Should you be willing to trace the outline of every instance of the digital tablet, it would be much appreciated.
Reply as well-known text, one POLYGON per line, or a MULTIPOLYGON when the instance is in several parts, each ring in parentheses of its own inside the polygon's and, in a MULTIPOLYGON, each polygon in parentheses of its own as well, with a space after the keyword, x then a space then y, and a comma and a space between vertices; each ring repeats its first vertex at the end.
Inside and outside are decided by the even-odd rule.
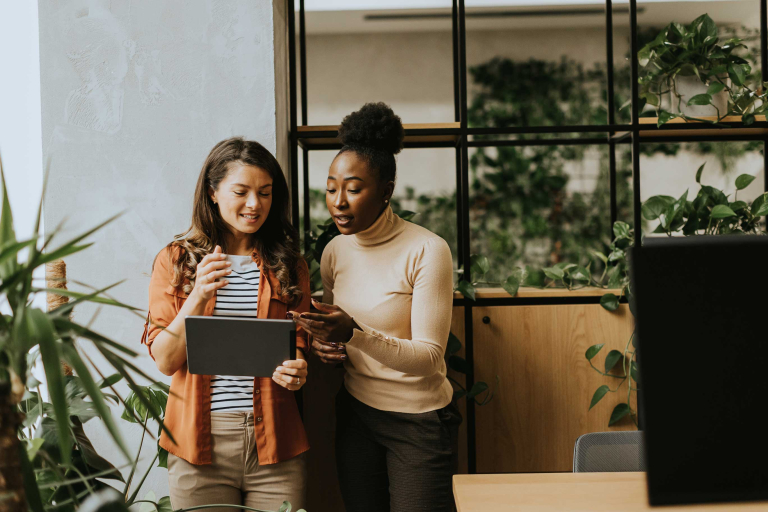
POLYGON ((286 320, 206 316, 189 316, 185 318, 186 336, 186 346, 188 370, 191 374, 271 377, 277 367, 287 360, 296 359, 296 328, 293 321, 286 320))

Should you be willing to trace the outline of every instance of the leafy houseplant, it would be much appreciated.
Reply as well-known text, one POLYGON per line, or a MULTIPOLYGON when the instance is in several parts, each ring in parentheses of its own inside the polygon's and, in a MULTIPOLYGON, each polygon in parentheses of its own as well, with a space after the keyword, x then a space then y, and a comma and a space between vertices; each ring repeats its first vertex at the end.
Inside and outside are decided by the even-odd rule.
POLYGON ((741 116, 745 125, 753 124, 756 114, 763 114, 767 109, 765 84, 760 83, 758 75, 756 87, 752 85, 755 81, 749 61, 736 53, 740 48, 747 49, 741 38, 734 37, 720 42, 716 23, 706 13, 687 25, 672 22, 662 30, 655 39, 643 47, 637 55, 643 74, 639 79, 641 107, 646 103, 656 108, 659 127, 673 118, 698 119, 686 114, 686 107, 712 106, 717 113, 717 122, 728 115, 741 116), (692 81, 701 83, 703 88, 700 93, 685 98, 681 91, 681 81, 692 81), (718 96, 728 96, 721 102, 717 101, 718 96), (665 96, 670 100, 665 103, 665 96))
MULTIPOLYGON (((680 235, 691 236, 736 234, 741 235, 761 235, 761 219, 768 214, 768 193, 763 193, 750 203, 738 199, 738 191, 745 189, 755 178, 751 175, 741 174, 735 181, 736 190, 732 202, 723 191, 701 183, 704 164, 696 172, 696 181, 701 187, 693 201, 689 200, 687 191, 679 198, 661 195, 649 198, 642 204, 642 217, 648 221, 659 221, 653 233, 663 233, 669 236, 680 235)), ((604 370, 596 367, 592 361, 603 348, 602 344, 590 346, 584 355, 592 368, 603 376, 620 380, 614 390, 608 385, 602 385, 594 392, 590 405, 590 410, 610 392, 617 392, 628 378, 627 399, 615 407, 609 419, 609 427, 629 415, 637 426, 637 412, 631 407, 632 393, 639 388, 639 376, 636 360, 634 332, 623 351, 611 350, 605 357, 604 370)), ((633 244, 633 232, 625 224, 614 230, 616 235, 609 260, 613 265, 614 284, 628 297, 631 311, 633 303, 629 279, 629 266, 626 255, 626 249, 633 244)), ((618 296, 606 294, 600 302, 608 311, 615 311, 619 306, 618 296)))
MULTIPOLYGON (((0 181, 3 191, 0 219, 0 305, 4 306, 0 319, 0 511, 5 512, 73 512, 77 509, 124 512, 133 504, 141 504, 145 512, 172 512, 169 498, 137 500, 143 482, 157 459, 163 465, 166 454, 159 448, 154 460, 137 485, 131 489, 141 447, 126 481, 117 468, 99 454, 85 434, 83 425, 94 418, 100 418, 127 461, 132 459, 107 403, 124 404, 123 418, 142 425, 144 433, 150 433, 147 424, 150 419, 158 422, 158 432, 164 429, 162 425, 168 388, 161 384, 139 386, 132 375, 153 380, 131 361, 138 353, 70 319, 74 307, 86 303, 119 307, 135 313, 136 309, 110 298, 106 293, 111 287, 82 293, 60 288, 49 289, 38 285, 33 273, 38 267, 84 250, 91 245, 82 241, 116 217, 56 247, 52 244, 59 234, 58 228, 46 237, 38 237, 42 207, 41 199, 33 237, 20 241, 16 239, 1 160, 0 181), (38 293, 49 293, 73 299, 48 312, 32 306, 32 298, 38 293), (95 350, 117 372, 106 378, 88 355, 95 350), (30 370, 39 361, 44 372, 50 403, 43 400, 40 384, 30 370), (113 386, 123 379, 132 391, 127 399, 123 399, 113 386), (102 480, 125 483, 120 494, 102 480), (62 360, 77 374, 63 375, 62 360), (86 339, 94 349, 85 350, 79 344, 86 339)), ((285 502, 279 511, 288 512, 290 504, 285 502)), ((231 507, 258 511, 242 506, 231 507)), ((186 510, 211 507, 207 505, 186 510)))
POLYGON ((3 188, 2 211, 0 218, 0 300, 11 313, 0 315, 0 437, 0 469, 2 473, 0 493, 5 499, 2 507, 9 512, 26 511, 28 507, 35 512, 44 512, 43 494, 36 484, 36 473, 28 456, 33 453, 50 461, 51 471, 62 477, 69 471, 78 472, 78 455, 87 460, 88 447, 79 442, 79 424, 71 418, 87 414, 101 417, 110 434, 123 454, 128 458, 129 452, 110 413, 105 394, 86 363, 91 358, 79 348, 79 339, 89 340, 98 353, 126 380, 132 389, 139 389, 129 370, 146 377, 128 358, 138 354, 70 319, 69 314, 76 305, 88 302, 134 310, 130 307, 105 296, 104 292, 111 287, 86 293, 55 289, 50 292, 74 298, 72 302, 51 312, 45 312, 30 305, 33 294, 48 292, 34 283, 33 270, 47 263, 81 251, 90 246, 81 242, 116 217, 55 248, 51 248, 58 230, 41 240, 38 236, 42 206, 41 200, 33 238, 20 241, 16 239, 2 166, 0 161, 0 181, 3 188), (36 356, 40 357, 45 374, 51 401, 49 409, 44 408, 37 394, 38 405, 45 417, 42 421, 55 428, 56 448, 43 456, 40 442, 27 436, 21 426, 21 412, 32 412, 34 399, 30 395, 37 385, 31 376, 30 368, 36 356), (90 400, 87 406, 77 401, 76 415, 70 413, 71 398, 62 372, 62 359, 77 372, 79 386, 90 400), (19 261, 19 254, 26 250, 26 261, 19 261))

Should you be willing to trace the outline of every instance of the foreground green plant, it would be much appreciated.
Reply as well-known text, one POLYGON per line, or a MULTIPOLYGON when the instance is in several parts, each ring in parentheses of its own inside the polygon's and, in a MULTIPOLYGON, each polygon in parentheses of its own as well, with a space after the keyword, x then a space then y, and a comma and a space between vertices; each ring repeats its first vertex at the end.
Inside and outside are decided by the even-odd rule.
MULTIPOLYGON (((142 425, 144 435, 153 435, 146 426, 149 420, 157 421, 157 432, 164 430, 162 421, 169 388, 164 385, 139 386, 132 375, 154 381, 131 361, 139 354, 71 319, 73 309, 85 303, 118 307, 135 314, 137 310, 108 296, 106 292, 116 285, 84 293, 58 288, 49 289, 36 283, 35 270, 46 264, 80 252, 92 245, 83 240, 114 220, 116 216, 60 245, 53 246, 60 233, 60 226, 44 237, 38 237, 42 208, 41 199, 32 238, 17 241, 2 165, 0 159, 0 183, 3 193, 0 221, 0 324, 0 509, 4 512, 43 512, 52 511, 73 512, 82 506, 91 511, 127 512, 129 506, 139 503, 150 511, 171 512, 169 498, 137 500, 142 485, 157 460, 164 466, 164 450, 159 450, 146 472, 135 486, 131 488, 141 448, 132 465, 129 479, 124 479, 119 469, 100 455, 85 434, 83 425, 94 418, 100 418, 122 455, 129 461, 133 459, 111 414, 109 403, 126 407, 122 418, 142 425), (72 299, 55 310, 47 312, 32 306, 35 296, 48 293, 72 299), (89 353, 98 353, 116 373, 105 377, 89 357, 89 353), (37 363, 44 372, 49 401, 43 401, 42 385, 31 373, 37 363), (124 400, 113 386, 123 379, 132 393, 124 400), (119 493, 103 480, 124 484, 124 493, 119 493), (77 374, 63 375, 62 360, 77 374), (87 351, 81 344, 82 340, 90 343, 87 351)), ((225 505, 207 505, 186 510, 221 506, 244 509, 249 507, 225 505)), ((280 511, 290 511, 290 504, 285 501, 280 511)))

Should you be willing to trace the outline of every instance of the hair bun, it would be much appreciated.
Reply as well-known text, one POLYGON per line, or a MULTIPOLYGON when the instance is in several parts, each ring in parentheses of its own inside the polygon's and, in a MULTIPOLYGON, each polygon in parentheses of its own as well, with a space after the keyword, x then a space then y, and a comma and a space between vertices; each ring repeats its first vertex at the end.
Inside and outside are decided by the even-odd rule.
POLYGON ((390 107, 382 102, 365 104, 361 109, 346 116, 343 120, 339 130, 339 136, 344 146, 373 148, 386 151, 394 155, 400 152, 403 146, 404 130, 400 117, 396 115, 390 107))

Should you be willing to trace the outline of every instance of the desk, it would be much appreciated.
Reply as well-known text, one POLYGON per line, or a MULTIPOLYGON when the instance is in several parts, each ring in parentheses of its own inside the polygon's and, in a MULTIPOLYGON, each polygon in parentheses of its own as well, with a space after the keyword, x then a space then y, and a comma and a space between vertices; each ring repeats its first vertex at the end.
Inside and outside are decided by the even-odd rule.
POLYGON ((647 502, 647 493, 644 473, 538 473, 534 474, 504 474, 454 475, 453 486, 458 512, 636 512, 645 511, 700 512, 730 511, 737 512, 765 512, 768 508, 768 503, 718 504, 666 507, 650 507, 647 502))

